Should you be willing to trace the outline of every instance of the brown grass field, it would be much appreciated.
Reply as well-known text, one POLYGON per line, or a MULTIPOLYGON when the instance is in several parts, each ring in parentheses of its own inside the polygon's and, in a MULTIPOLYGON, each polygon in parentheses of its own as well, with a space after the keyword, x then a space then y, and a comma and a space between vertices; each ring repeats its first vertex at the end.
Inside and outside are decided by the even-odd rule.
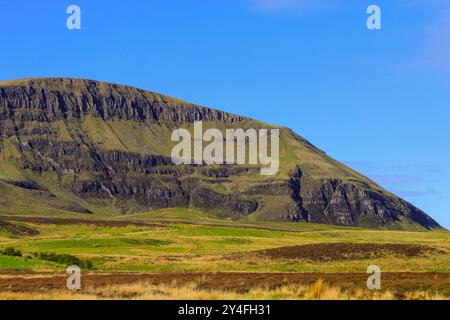
POLYGON ((1 274, 0 299, 186 299, 289 299, 440 299, 449 299, 450 276, 444 274, 420 273, 391 273, 383 275, 383 291, 373 291, 363 289, 367 274, 337 273, 324 274, 316 273, 297 273, 293 274, 271 273, 216 273, 184 274, 117 273, 113 274, 88 274, 83 277, 83 287, 77 291, 71 291, 66 288, 66 276, 47 274, 1 274))
POLYGON ((6 273, 0 275, 0 299, 138 299, 448 299, 450 295, 450 275, 438 273, 388 273, 383 275, 383 290, 373 292, 367 289, 363 290, 367 275, 358 273, 291 273, 287 274, 279 273, 174 273, 163 274, 157 273, 134 273, 88 274, 83 276, 83 287, 78 291, 71 291, 66 288, 66 276, 51 274, 14 274, 6 273))

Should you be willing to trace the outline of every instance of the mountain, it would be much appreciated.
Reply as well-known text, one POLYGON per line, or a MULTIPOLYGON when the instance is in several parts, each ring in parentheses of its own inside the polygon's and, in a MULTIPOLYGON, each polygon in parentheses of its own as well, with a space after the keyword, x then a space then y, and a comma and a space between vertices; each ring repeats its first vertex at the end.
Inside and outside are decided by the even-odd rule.
POLYGON ((270 125, 236 115, 191 104, 171 97, 126 86, 81 79, 39 78, 0 82, 0 203, 0 213, 9 214, 125 214, 162 208, 183 207, 198 208, 222 218, 273 221, 301 221, 337 225, 408 229, 412 228, 427 229, 440 228, 439 224, 423 212, 409 203, 390 193, 359 173, 331 158, 289 129, 280 127, 280 169, 277 175, 263 176, 255 165, 174 165, 170 159, 172 147, 171 133, 180 126, 192 131, 193 121, 203 121, 204 128, 276 128, 270 125))

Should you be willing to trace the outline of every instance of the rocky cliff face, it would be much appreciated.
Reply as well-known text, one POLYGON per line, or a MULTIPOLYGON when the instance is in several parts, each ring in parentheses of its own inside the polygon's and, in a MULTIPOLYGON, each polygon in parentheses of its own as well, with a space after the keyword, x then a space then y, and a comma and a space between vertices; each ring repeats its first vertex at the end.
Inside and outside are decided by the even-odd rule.
MULTIPOLYGON (((64 79, 33 79, 0 83, 0 188, 21 188, 19 194, 38 192, 46 196, 45 204, 59 210, 88 213, 108 210, 117 214, 171 207, 194 207, 215 213, 220 217, 237 219, 249 216, 255 219, 282 221, 305 221, 338 225, 400 228, 405 225, 427 228, 440 227, 435 221, 415 207, 384 190, 366 178, 337 162, 288 129, 281 128, 281 169, 278 175, 271 177, 261 177, 256 166, 175 166, 170 159, 170 133, 175 127, 188 126, 198 120, 219 128, 265 126, 259 122, 224 112, 196 106, 176 99, 134 88, 86 80, 64 79)), ((14 212, 14 202, 24 201, 19 197, 3 202, 4 210, 14 212)))
POLYGON ((238 122, 244 118, 225 112, 204 108, 165 96, 129 87, 86 80, 66 79, 38 79, 18 83, 19 85, 4 86, 0 91, 0 105, 2 112, 0 116, 4 119, 14 115, 15 120, 22 122, 27 121, 49 122, 73 117, 80 118, 90 115, 104 120, 117 119, 123 119, 141 122, 175 123, 184 122, 192 122, 197 120, 210 121, 238 122))

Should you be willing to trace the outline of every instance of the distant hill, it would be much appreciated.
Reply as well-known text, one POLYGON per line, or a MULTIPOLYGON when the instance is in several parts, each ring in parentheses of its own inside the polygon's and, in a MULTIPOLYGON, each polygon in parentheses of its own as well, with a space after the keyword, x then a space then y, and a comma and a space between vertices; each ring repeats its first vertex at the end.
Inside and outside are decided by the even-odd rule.
POLYGON ((170 158, 173 142, 169 139, 173 130, 182 127, 191 130, 193 122, 202 120, 205 128, 275 128, 270 125, 228 113, 198 106, 170 97, 126 86, 81 79, 42 78, 0 82, 0 214, 41 214, 51 215, 61 213, 88 214, 122 214, 174 207, 196 207, 226 219, 238 219, 280 221, 301 221, 336 225, 407 229, 425 229, 440 228, 439 224, 419 209, 385 190, 364 176, 331 158, 289 129, 280 127, 280 172, 273 176, 262 176, 254 165, 239 166, 173 165, 170 158))

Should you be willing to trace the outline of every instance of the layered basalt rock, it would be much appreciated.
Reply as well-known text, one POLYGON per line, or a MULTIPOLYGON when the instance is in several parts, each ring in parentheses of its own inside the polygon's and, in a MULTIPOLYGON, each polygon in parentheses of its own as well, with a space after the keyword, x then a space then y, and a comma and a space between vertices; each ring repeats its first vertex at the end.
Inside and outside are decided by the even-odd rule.
POLYGON ((303 183, 300 179, 301 190, 297 197, 302 217, 310 222, 352 226, 353 225, 360 225, 373 227, 393 224, 402 222, 402 219, 407 219, 423 226, 436 227, 437 223, 423 212, 410 204, 398 198, 386 196, 378 192, 359 188, 353 184, 347 183, 340 180, 323 180, 311 182, 303 180, 303 183))
MULTIPOLYGON (((281 156, 288 159, 282 166, 279 175, 272 177, 260 177, 260 167, 231 165, 221 166, 191 165, 173 165, 170 158, 169 142, 171 130, 200 120, 215 124, 220 128, 228 126, 245 128, 250 124, 264 126, 256 121, 228 113, 194 105, 162 95, 129 87, 87 80, 67 79, 32 79, 0 83, 0 163, 0 181, 21 189, 53 195, 59 202, 53 206, 60 209, 62 200, 64 209, 76 212, 95 213, 99 209, 123 213, 175 207, 193 207, 216 213, 219 217, 236 219, 254 214, 255 219, 278 221, 299 221, 350 226, 389 227, 397 228, 404 223, 425 228, 439 228, 438 223, 417 208, 384 190, 366 178, 332 159, 305 140, 286 128, 281 128, 281 156), (13 166, 18 173, 14 176, 9 172, 1 172, 13 166), (85 125, 90 119, 95 119, 94 129, 85 125)), ((48 195, 46 203, 53 203, 48 195)))
POLYGON ((32 79, 25 82, 20 82, 16 85, 4 86, 0 88, 0 119, 21 122, 27 121, 48 122, 66 119, 70 117, 82 118, 89 115, 106 120, 113 119, 124 119, 142 122, 177 123, 182 122, 191 122, 199 120, 206 121, 217 121, 235 123, 245 119, 239 116, 213 109, 204 108, 162 95, 130 87, 123 86, 87 80, 69 79, 32 79))

